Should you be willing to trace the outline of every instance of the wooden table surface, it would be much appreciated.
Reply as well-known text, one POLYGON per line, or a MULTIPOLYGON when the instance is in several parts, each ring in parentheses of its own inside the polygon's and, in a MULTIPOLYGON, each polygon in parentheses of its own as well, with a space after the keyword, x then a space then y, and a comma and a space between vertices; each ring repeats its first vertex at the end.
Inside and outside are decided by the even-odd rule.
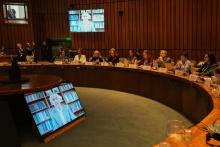
MULTIPOLYGON (((0 94, 4 94, 4 91, 8 89, 15 93, 17 90, 34 89, 40 87, 44 82, 51 83, 60 79, 56 77, 52 77, 52 75, 58 76, 66 80, 72 81, 76 86, 89 87, 102 88, 115 90, 132 93, 153 99, 170 107, 181 113, 197 125, 194 125, 191 129, 193 133, 193 138, 191 142, 191 146, 200 147, 204 147, 208 146, 205 141, 206 132, 197 127, 200 126, 201 122, 209 126, 215 119, 220 117, 220 98, 209 89, 205 84, 193 82, 185 77, 179 77, 171 74, 156 72, 158 71, 150 71, 139 69, 134 69, 117 67, 85 65, 57 65, 49 63, 45 63, 41 62, 41 63, 29 65, 21 64, 22 73, 27 74, 34 74, 33 85, 23 84, 21 87, 0 85, 0 94), (48 76, 50 74, 50 78, 40 78, 37 76, 48 76)), ((2 65, 0 71, 2 75, 6 74, 8 69, 8 65, 2 65)), ((176 143, 172 142, 172 147, 182 147, 187 146, 182 142, 178 142, 176 143)))
MULTIPOLYGON (((0 82, 0 95, 5 95, 20 94, 32 92, 48 88, 53 86, 57 84, 62 81, 62 78, 58 77, 60 76, 50 75, 26 75, 22 77, 24 77, 30 80, 26 81, 28 82, 20 83, 10 83, 0 82)), ((0 76, 0 81, 5 81, 3 80, 7 79, 7 76, 0 76)))

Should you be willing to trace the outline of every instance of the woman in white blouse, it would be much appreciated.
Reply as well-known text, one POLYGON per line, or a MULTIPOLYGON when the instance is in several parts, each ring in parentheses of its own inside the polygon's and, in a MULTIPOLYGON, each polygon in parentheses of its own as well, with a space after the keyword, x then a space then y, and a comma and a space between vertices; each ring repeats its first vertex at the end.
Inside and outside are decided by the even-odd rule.
POLYGON ((82 48, 79 48, 77 54, 74 58, 74 62, 77 63, 85 63, 86 61, 86 56, 82 54, 82 48))

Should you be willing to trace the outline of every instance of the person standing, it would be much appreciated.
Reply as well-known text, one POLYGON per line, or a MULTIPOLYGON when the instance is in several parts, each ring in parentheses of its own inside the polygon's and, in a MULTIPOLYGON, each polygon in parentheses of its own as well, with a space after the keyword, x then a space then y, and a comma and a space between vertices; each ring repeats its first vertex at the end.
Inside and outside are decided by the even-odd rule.
POLYGON ((17 48, 18 61, 22 61, 20 62, 25 61, 26 61, 26 54, 24 49, 23 48, 21 43, 17 43, 16 47, 17 45, 16 49, 17 48))

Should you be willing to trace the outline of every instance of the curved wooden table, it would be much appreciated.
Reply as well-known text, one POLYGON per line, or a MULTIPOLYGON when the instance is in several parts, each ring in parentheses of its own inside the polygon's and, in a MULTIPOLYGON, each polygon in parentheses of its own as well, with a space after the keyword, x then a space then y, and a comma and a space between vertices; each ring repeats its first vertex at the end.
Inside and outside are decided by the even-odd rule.
POLYGON ((49 75, 25 75, 24 77, 29 79, 29 81, 28 82, 20 83, 9 83, 1 82, 2 81, 8 78, 6 77, 8 76, 0 76, 0 92, 0 96, 18 94, 22 94, 31 92, 38 91, 49 88, 57 84, 63 80, 60 77, 52 75, 48 76, 49 75))
MULTIPOLYGON (((207 125, 213 122, 220 114, 220 100, 218 97, 211 93, 210 89, 203 84, 201 84, 189 81, 187 78, 177 76, 165 73, 161 73, 154 71, 150 71, 139 69, 122 68, 118 67, 102 66, 80 65, 59 65, 43 63, 42 64, 28 65, 23 65, 21 66, 23 74, 30 73, 28 74, 49 75, 55 75, 59 76, 64 79, 72 81, 76 86, 100 88, 116 90, 135 94, 150 98, 166 105, 180 112, 181 113, 197 125, 192 127, 193 135, 192 146, 197 146, 201 147, 206 146, 205 137, 206 133, 198 128, 199 123, 202 122, 207 125)), ((3 66, 0 71, 0 73, 5 74, 8 68, 7 66, 3 66)))
MULTIPOLYGON (((26 93, 38 91, 46 89, 58 84, 63 80, 59 77, 54 75, 47 76, 49 75, 30 75, 25 77, 29 78, 29 81, 24 83, 12 83, 8 84, 0 82, 0 114, 1 118, 0 125, 1 134, 0 132, 1 144, 4 146, 15 147, 19 147, 20 143, 17 132, 17 128, 15 127, 17 123, 16 122, 20 121, 24 122, 27 118, 25 118, 29 116, 27 112, 27 106, 24 101, 24 94, 26 93)), ((4 81, 7 77, 5 76, 0 76, 0 81, 4 81)))

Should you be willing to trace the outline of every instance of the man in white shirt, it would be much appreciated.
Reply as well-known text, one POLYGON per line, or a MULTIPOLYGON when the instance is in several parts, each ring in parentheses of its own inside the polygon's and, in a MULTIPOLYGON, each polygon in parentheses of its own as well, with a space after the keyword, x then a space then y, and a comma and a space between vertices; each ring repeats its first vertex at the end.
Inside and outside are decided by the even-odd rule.
POLYGON ((86 61, 86 56, 82 54, 82 48, 79 48, 77 54, 74 58, 74 63, 83 63, 83 65, 86 61))

